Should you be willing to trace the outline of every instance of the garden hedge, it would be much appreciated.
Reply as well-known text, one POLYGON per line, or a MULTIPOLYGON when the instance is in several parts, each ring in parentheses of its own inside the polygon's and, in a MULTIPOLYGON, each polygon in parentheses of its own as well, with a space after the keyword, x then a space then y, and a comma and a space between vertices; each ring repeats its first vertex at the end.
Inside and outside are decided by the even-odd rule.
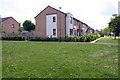
POLYGON ((94 40, 100 37, 100 35, 98 34, 86 34, 88 35, 81 36, 67 37, 59 39, 60 38, 46 38, 34 37, 36 38, 25 36, 27 37, 23 36, 2 36, 2 40, 9 40, 22 41, 26 40, 31 41, 57 41, 70 42, 89 42, 94 40))

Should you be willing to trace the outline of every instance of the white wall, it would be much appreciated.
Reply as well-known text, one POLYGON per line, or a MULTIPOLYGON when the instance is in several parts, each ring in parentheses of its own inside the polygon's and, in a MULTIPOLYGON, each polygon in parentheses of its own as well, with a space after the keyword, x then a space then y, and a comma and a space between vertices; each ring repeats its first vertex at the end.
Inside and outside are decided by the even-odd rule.
POLYGON ((52 14, 50 15, 46 15, 46 36, 49 37, 57 37, 57 18, 57 14, 52 14), (56 36, 53 35, 53 29, 56 29, 56 36), (56 22, 53 22, 53 17, 55 17, 56 18, 56 22))
POLYGON ((82 24, 82 35, 86 35, 86 31, 87 29, 86 25, 82 24))
POLYGON ((69 13, 67 13, 66 20, 66 35, 69 36, 70 36, 70 29, 73 29, 73 15, 69 13), (72 24, 70 23, 70 19, 72 16, 72 24))
POLYGON ((73 35, 73 36, 77 36, 77 28, 74 24, 73 35))

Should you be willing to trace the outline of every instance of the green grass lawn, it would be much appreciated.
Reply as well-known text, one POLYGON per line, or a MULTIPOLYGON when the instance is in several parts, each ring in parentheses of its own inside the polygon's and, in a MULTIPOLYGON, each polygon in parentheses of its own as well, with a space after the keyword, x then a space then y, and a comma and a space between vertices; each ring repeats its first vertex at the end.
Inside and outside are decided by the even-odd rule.
POLYGON ((2 42, 0 40, 0 80, 2 77, 2 42))
POLYGON ((119 41, 120 43, 120 38, 115 39, 114 37, 106 36, 105 37, 97 41, 98 42, 109 43, 113 43, 118 44, 119 41))
POLYGON ((115 45, 94 44, 77 44, 69 43, 49 42, 3 42, 2 61, 2 77, 5 78, 117 78, 118 76, 118 47, 115 45))

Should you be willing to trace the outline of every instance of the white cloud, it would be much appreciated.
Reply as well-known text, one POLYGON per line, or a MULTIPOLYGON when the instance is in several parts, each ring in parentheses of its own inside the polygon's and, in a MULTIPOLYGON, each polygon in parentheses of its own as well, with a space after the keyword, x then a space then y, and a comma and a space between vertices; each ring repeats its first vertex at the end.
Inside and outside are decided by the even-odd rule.
POLYGON ((120 0, 0 0, 0 14, 3 16, 1 17, 12 16, 17 20, 22 23, 23 23, 23 21, 27 19, 31 20, 35 23, 34 17, 40 12, 48 5, 49 5, 58 9, 60 8, 58 7, 62 7, 62 9, 60 9, 64 12, 69 12, 73 14, 75 18, 76 18, 86 23, 90 26, 96 29, 100 29, 106 27, 108 22, 109 22, 109 20, 112 15, 112 14, 117 13, 117 9, 118 1, 120 0))

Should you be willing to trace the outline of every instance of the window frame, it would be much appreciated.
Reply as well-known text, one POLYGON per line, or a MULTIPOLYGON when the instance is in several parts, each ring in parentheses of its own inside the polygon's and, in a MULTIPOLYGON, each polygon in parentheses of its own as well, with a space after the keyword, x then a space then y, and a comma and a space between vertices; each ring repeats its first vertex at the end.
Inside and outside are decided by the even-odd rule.
POLYGON ((53 29, 53 36, 56 36, 56 29, 53 29))
POLYGON ((14 28, 14 24, 12 24, 12 28, 14 28))
POLYGON ((56 18, 57 17, 53 16, 53 22, 56 22, 56 18))
POLYGON ((72 25, 72 17, 70 17, 70 22, 72 25))
POLYGON ((70 35, 73 35, 73 29, 70 29, 70 35))

